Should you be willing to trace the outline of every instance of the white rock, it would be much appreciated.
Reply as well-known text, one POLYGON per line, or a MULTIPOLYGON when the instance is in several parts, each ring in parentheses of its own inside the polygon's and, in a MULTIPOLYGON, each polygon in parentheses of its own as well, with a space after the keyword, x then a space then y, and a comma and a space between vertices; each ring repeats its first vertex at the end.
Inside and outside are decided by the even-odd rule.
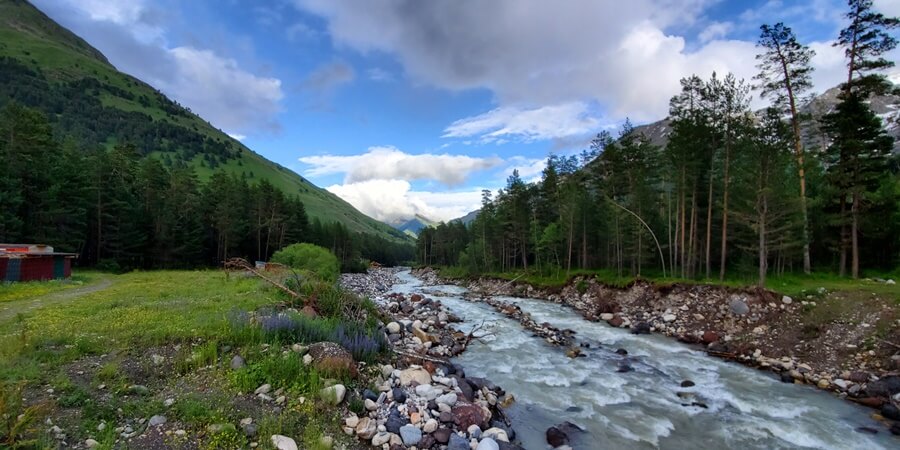
POLYGON ((792 303, 792 299, 790 296, 784 295, 782 298, 782 303, 788 305, 792 303))
POLYGON ((99 442, 93 439, 87 439, 86 441, 85 439, 85 444, 86 448, 91 449, 98 447, 100 445, 99 442))
POLYGON ((432 380, 431 376, 426 369, 419 368, 410 368, 400 372, 398 376, 401 385, 406 386, 410 385, 414 381, 421 385, 430 384, 432 380))
POLYGON ((432 418, 427 421, 426 422, 423 427, 423 431, 426 433, 432 433, 437 430, 438 426, 438 421, 432 418))
POLYGON ((303 361, 304 365, 309 365, 311 364, 313 360, 312 356, 307 353, 303 357, 303 361))
POLYGON ((662 316, 663 321, 666 322, 672 322, 676 320, 677 318, 677 316, 673 314, 666 314, 662 316))
POLYGON ((340 404, 343 400, 346 393, 346 387, 341 384, 336 384, 336 385, 322 389, 320 392, 320 397, 334 405, 340 404))
POLYGON ((359 417, 355 415, 350 415, 352 416, 348 416, 345 420, 345 425, 349 427, 355 428, 358 425, 359 421, 359 417))
POLYGON ((162 365, 165 361, 165 357, 162 356, 157 354, 152 354, 151 359, 154 365, 162 365))
POLYGON ((267 383, 260 386, 253 393, 257 395, 262 394, 268 394, 271 390, 271 385, 267 383))
POLYGON ((183 437, 187 434, 185 430, 181 429, 174 431, 174 434, 179 437, 183 437))
POLYGON ((173 398, 167 398, 164 402, 164 406, 166 407, 170 407, 175 404, 175 399, 173 398))
POLYGON ((415 391, 418 396, 423 397, 427 400, 433 400, 439 395, 439 391, 436 390, 432 385, 428 384, 424 384, 416 386, 415 391))
POLYGON ((457 400, 457 396, 454 392, 438 396, 435 400, 438 404, 446 404, 452 406, 456 404, 457 400))
POLYGON ((375 402, 370 399, 365 399, 364 403, 366 410, 371 411, 377 410, 378 406, 375 402))
POLYGON ((840 379, 834 379, 833 384, 837 386, 843 390, 845 390, 848 388, 849 384, 846 380, 842 379, 838 378, 840 379))
POLYGON ((401 329, 401 327, 399 323, 395 322, 391 322, 387 325, 387 329, 390 334, 396 334, 400 333, 401 329))
POLYGON ((614 314, 610 313, 603 313, 600 315, 600 319, 606 321, 612 320, 614 318, 614 314))
POLYGON ((297 445, 294 439, 281 435, 272 435, 271 438, 272 445, 279 450, 299 450, 297 445))
POLYGON ((500 428, 495 427, 487 429, 481 434, 485 438, 489 438, 493 439, 497 441, 509 442, 508 436, 505 430, 500 428))
POLYGON ((889 280, 886 280, 885 284, 890 285, 894 285, 896 284, 895 280, 891 279, 887 279, 889 280))
POLYGON ((371 442, 372 446, 379 447, 390 442, 392 433, 384 432, 380 432, 373 436, 371 442))

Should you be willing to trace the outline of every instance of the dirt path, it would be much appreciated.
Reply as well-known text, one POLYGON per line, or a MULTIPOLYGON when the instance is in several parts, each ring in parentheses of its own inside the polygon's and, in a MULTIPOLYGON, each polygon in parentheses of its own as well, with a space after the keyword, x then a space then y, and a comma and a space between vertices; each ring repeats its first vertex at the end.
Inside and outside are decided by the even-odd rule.
POLYGON ((27 314, 37 309, 67 302, 75 299, 87 294, 103 290, 109 287, 113 284, 112 278, 102 278, 90 284, 76 288, 69 289, 31 298, 0 304, 0 324, 13 319, 19 314, 27 314))

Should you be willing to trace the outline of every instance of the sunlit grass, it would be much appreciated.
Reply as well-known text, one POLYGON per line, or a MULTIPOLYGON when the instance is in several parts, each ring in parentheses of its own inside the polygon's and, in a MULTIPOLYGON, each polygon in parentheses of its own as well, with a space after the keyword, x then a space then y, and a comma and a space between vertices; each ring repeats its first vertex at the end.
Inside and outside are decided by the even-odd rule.
POLYGON ((18 282, 10 282, 0 281, 0 303, 18 301, 37 297, 49 294, 58 291, 82 286, 96 281, 100 278, 104 276, 102 273, 93 271, 77 271, 77 270, 70 279, 62 280, 18 282))

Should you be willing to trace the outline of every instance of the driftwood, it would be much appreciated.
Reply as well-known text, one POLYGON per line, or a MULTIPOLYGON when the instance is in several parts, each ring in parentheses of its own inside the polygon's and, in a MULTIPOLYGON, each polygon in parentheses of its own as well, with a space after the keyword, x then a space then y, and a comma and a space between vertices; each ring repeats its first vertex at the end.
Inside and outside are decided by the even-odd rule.
POLYGON ((246 260, 242 258, 232 258, 224 262, 224 266, 226 270, 244 270, 249 272, 269 283, 284 292, 288 294, 295 299, 300 297, 300 294, 292 290, 283 284, 262 273, 253 266, 246 260))
POLYGON ((484 296, 493 296, 502 289, 513 283, 524 276, 526 274, 524 273, 520 275, 511 280, 510 280, 499 287, 490 293, 489 293, 484 296))

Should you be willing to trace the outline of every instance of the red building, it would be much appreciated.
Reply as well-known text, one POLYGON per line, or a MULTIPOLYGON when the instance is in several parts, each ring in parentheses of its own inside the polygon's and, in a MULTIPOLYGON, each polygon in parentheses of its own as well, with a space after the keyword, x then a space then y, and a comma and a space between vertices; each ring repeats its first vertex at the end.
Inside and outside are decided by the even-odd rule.
POLYGON ((78 254, 70 253, 54 252, 54 248, 46 245, 26 244, 0 244, 0 282, 45 280, 69 278, 71 274, 71 262, 78 254))

